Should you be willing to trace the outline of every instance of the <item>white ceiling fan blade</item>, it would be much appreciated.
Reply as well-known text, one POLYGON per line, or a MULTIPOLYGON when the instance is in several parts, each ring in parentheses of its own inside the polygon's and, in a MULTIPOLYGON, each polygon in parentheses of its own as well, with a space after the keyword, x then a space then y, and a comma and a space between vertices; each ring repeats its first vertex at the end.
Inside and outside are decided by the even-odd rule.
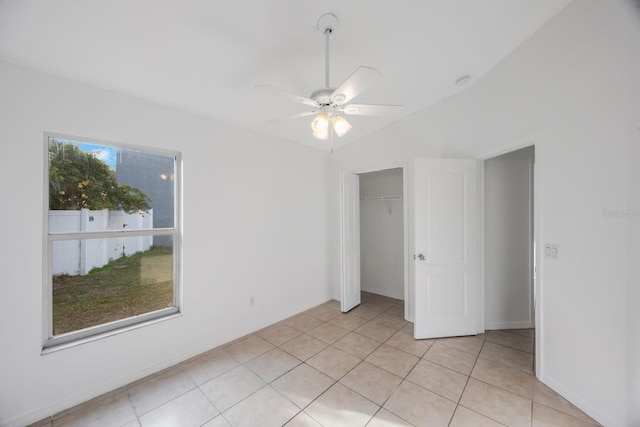
POLYGON ((263 92, 278 96, 285 97, 295 102, 300 103, 313 107, 319 107, 319 104, 315 101, 309 98, 298 95, 282 89, 267 85, 256 85, 254 88, 263 92))
POLYGON ((356 69, 331 95, 331 98, 336 105, 340 106, 348 102, 377 81, 382 77, 376 69, 370 67, 362 66, 356 69))
POLYGON ((345 106, 340 110, 345 114, 350 115, 373 116, 379 116, 396 114, 400 112, 402 105, 380 104, 350 104, 345 106))
POLYGON ((302 112, 282 117, 269 120, 268 123, 276 123, 287 120, 301 118, 316 114, 318 112, 316 111, 304 111, 306 112, 302 112))

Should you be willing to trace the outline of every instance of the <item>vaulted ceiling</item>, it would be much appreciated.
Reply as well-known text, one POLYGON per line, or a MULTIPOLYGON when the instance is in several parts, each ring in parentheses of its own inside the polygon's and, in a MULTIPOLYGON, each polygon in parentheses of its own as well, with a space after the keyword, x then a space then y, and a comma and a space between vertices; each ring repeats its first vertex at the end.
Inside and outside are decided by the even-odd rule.
POLYGON ((354 129, 334 144, 338 148, 464 89, 453 84, 460 76, 470 75, 472 84, 569 4, 573 0, 407 0, 393 1, 371 0, 249 0, 227 1, 201 0, 0 0, 0 58, 89 84, 188 111, 306 145, 326 149, 329 144, 311 137, 310 117, 273 123, 268 120, 304 111, 306 106, 254 90, 257 84, 268 84, 306 96, 324 86, 324 35, 315 28, 319 16, 329 11, 337 15, 338 25, 331 37, 331 85, 337 86, 360 65, 375 67, 383 76, 382 80, 355 99, 360 103, 384 103, 405 105, 396 115, 372 118, 348 116, 354 129))

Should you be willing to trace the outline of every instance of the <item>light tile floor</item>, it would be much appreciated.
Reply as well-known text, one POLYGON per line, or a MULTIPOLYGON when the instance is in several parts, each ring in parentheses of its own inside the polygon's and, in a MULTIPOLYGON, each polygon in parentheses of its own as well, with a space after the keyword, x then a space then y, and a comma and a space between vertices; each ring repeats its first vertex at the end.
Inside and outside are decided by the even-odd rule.
POLYGON ((533 330, 490 331, 481 336, 425 340, 413 340, 413 326, 402 318, 404 302, 363 292, 362 304, 347 314, 341 314, 337 301, 331 301, 204 354, 189 361, 34 424, 38 426, 143 426, 204 426, 209 427, 240 426, 411 426, 592 426, 598 424, 533 376, 533 330))

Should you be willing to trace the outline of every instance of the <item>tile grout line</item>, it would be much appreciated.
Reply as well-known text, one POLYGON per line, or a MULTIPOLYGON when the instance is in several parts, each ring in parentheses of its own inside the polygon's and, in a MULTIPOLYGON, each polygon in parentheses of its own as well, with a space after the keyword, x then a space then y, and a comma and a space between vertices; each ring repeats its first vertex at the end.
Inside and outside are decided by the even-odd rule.
MULTIPOLYGON (((494 387, 518 397, 525 398, 511 391, 487 382, 477 378, 473 377, 474 380, 481 382, 491 387, 494 387)), ((463 405, 464 408, 490 419, 501 424, 502 423, 486 415, 480 413, 463 405)), ((518 370, 522 372, 529 373, 520 369, 511 367, 500 362, 494 361, 483 357, 482 356, 483 360, 488 360, 498 364, 518 370)), ((533 422, 533 402, 534 404, 533 393, 532 395, 532 399, 526 399, 531 401, 531 415, 530 426, 533 422)), ((484 346, 487 341, 485 337, 483 344, 474 364, 474 370, 477 363, 477 360, 481 358, 480 354, 484 346)), ((507 348, 514 350, 523 351, 506 346, 490 341, 489 343, 507 348)), ((473 369, 472 369, 462 394, 467 387, 469 381, 472 377, 473 369)), ((534 378, 535 380, 535 374, 532 374, 534 378)), ((461 406, 458 402, 458 406, 461 406)))
MULTIPOLYGON (((357 391, 353 390, 340 382, 341 378, 342 379, 352 371, 365 360, 358 358, 359 362, 350 369, 343 375, 337 380, 329 376, 325 373, 320 371, 314 367, 306 363, 306 361, 301 361, 296 367, 304 364, 309 367, 333 380, 333 384, 332 384, 319 395, 305 406, 306 407, 300 409, 294 416, 286 421, 289 422, 300 413, 305 411, 303 410, 311 405, 322 396, 330 389, 337 384, 341 384, 340 385, 357 394, 365 399, 370 402, 378 406, 377 404, 359 393, 357 391)), ((328 343, 318 338, 308 334, 304 332, 301 333, 320 341, 328 346, 308 358, 307 360, 311 359, 311 358, 330 347, 343 352, 352 356, 357 357, 357 356, 351 354, 345 351, 334 346, 335 343, 339 341, 343 338, 351 333, 355 333, 361 336, 364 335, 358 334, 355 330, 351 330, 344 328, 342 328, 348 331, 348 333, 336 340, 332 343, 328 343)), ((327 320, 324 320, 317 318, 316 319, 324 322, 311 329, 309 331, 317 328, 328 323, 329 325, 341 328, 340 326, 331 323, 331 319, 332 321, 341 315, 337 315, 327 320)), ((270 387, 277 392, 288 401, 298 408, 300 408, 296 404, 292 402, 281 393, 275 387, 270 387)), ((266 385, 269 385, 292 370, 296 368, 295 367, 285 373, 284 373, 266 385)), ((373 350, 369 353, 369 355, 375 351, 382 346, 385 342, 382 342, 373 350)), ((355 315, 357 317, 365 321, 360 327, 370 322, 372 320, 367 320, 355 315)), ((286 350, 280 348, 280 345, 275 347, 289 354, 286 350)), ((378 411, 373 415, 371 419, 372 419, 382 406, 379 406, 378 411)), ((310 417, 316 421, 313 417, 305 412, 306 415, 310 417)), ((295 337, 290 340, 286 342, 288 342, 296 338, 295 337)), ((285 343, 279 344, 281 345, 287 344, 285 343)), ((295 354, 290 356, 295 357, 295 354)), ((365 358, 369 356, 367 355, 365 358)), ((367 423, 371 421, 369 420, 367 423)), ((367 338, 369 337, 364 337, 367 338)), ((377 340, 372 340, 375 341, 377 340)))
MULTIPOLYGON (((269 386, 287 401, 291 402, 285 396, 272 386, 273 383, 296 368, 303 364, 323 374, 332 380, 332 384, 318 396, 303 408, 299 409, 293 417, 286 422, 288 422, 326 393, 330 389, 339 383, 344 387, 360 396, 379 407, 367 422, 368 425, 378 413, 379 414, 391 397, 400 386, 396 387, 381 405, 379 405, 363 395, 340 382, 363 362, 372 354, 384 345, 386 345, 394 349, 417 358, 417 362, 409 370, 407 374, 402 377, 377 365, 373 365, 402 379, 401 384, 405 381, 415 384, 407 378, 421 360, 428 360, 424 358, 429 352, 434 344, 439 341, 444 345, 475 356, 473 365, 468 375, 460 397, 457 402, 453 413, 455 416, 455 413, 461 405, 460 402, 464 393, 467 389, 478 361, 480 354, 488 342, 499 347, 523 353, 532 354, 535 359, 535 340, 534 343, 534 352, 532 353, 504 343, 486 339, 490 335, 486 335, 477 354, 470 353, 463 349, 453 346, 448 345, 444 340, 434 340, 427 350, 420 356, 405 349, 408 347, 397 347, 387 344, 391 338, 402 331, 409 323, 405 322, 402 327, 397 328, 375 320, 383 315, 402 317, 402 316, 388 311, 396 308, 393 304, 380 311, 367 309, 366 311, 376 315, 368 319, 361 317, 354 313, 354 316, 364 322, 355 329, 345 328, 331 322, 341 317, 340 313, 326 320, 315 317, 307 312, 297 313, 296 316, 304 314, 314 319, 320 323, 307 331, 303 331, 282 321, 273 324, 261 329, 264 330, 275 325, 282 324, 299 332, 299 334, 277 345, 260 335, 257 331, 202 353, 178 364, 157 373, 152 374, 147 378, 133 382, 137 385, 160 375, 164 372, 174 369, 179 369, 188 363, 199 359, 205 357, 207 353, 219 350, 223 350, 234 344, 250 338, 254 336, 258 337, 272 345, 271 349, 259 354, 244 362, 240 362, 239 366, 243 366, 250 371, 257 375, 248 365, 252 361, 277 348, 284 353, 290 355, 300 362, 290 369, 268 382, 264 381, 264 385, 227 409, 228 410, 234 407, 266 387, 269 386), (330 377, 282 348, 280 347, 301 336, 305 335, 318 341, 318 338, 308 334, 308 332, 327 323, 335 327, 344 329, 348 333, 331 343, 321 340, 319 340, 326 346, 306 359, 308 360, 330 347, 344 352, 352 356, 356 356, 344 350, 338 348, 334 345, 343 338, 352 333, 371 340, 371 338, 355 331, 368 324, 373 325, 381 325, 394 330, 394 333, 383 341, 374 340, 378 345, 371 351, 361 359, 358 356, 359 362, 336 380, 330 377)), ((129 393, 131 384, 121 387, 126 394, 127 400, 131 406, 135 415, 136 422, 141 425, 140 418, 148 413, 181 397, 197 388, 207 399, 218 412, 215 418, 220 414, 226 420, 223 412, 218 410, 214 403, 204 393, 200 387, 208 382, 207 381, 200 385, 189 375, 195 386, 196 387, 191 389, 138 416, 129 393)), ((516 393, 498 386, 488 383, 485 381, 474 378, 475 380, 518 397, 523 397, 516 393)), ((325 303, 310 310, 314 311, 321 308, 327 311, 335 311, 335 304, 329 305, 325 303)), ((580 419, 566 412, 544 404, 540 405, 561 413, 575 419, 580 419)), ((483 360, 489 360, 495 363, 515 369, 530 374, 530 372, 490 359, 483 358, 483 360)), ((530 340, 531 338, 524 335, 513 333, 509 331, 502 331, 524 340, 530 340)), ((533 420, 533 407, 536 402, 532 396, 530 409, 531 411, 531 423, 533 420)), ((428 361, 449 370, 457 371, 441 364, 428 361)), ((220 374, 208 381, 210 381, 236 368, 232 368, 225 372, 220 374)), ((52 426, 55 416, 48 417, 52 426)), ((448 398, 426 389, 428 391, 449 400, 448 398)), ((239 362, 233 355, 229 354, 231 358, 239 362)), ((466 409, 479 414, 485 416, 477 412, 465 407, 466 409)), ((76 411, 72 411, 64 415, 66 416, 71 414, 76 411)), ((453 414, 449 423, 450 425, 453 420, 453 414)), ((390 413, 403 419, 391 411, 390 413)), ((424 388, 417 383, 416 386, 424 388)), ((108 397, 108 392, 104 398, 108 397)), ((293 404, 298 409, 298 405, 293 404)), ((533 375, 535 379, 535 371, 533 375)), ((490 416, 486 418, 492 419, 490 416)), ((406 334, 410 337, 412 335, 406 334)))
MULTIPOLYGON (((373 340, 380 344, 364 358, 359 361, 355 366, 348 371, 341 377, 337 380, 333 380, 334 379, 332 377, 333 382, 327 389, 307 405, 303 408, 299 410, 293 418, 299 414, 300 412, 304 412, 304 409, 310 405, 327 392, 331 387, 335 386, 336 383, 340 383, 343 386, 347 388, 357 394, 361 396, 365 399, 369 401, 378 406, 378 404, 374 402, 373 402, 365 396, 362 395, 355 390, 354 390, 349 387, 348 387, 340 382, 341 380, 358 366, 364 362, 366 358, 367 357, 378 349, 383 345, 384 345, 388 342, 391 337, 386 339, 387 340, 382 342, 375 340, 373 340)), ((463 394, 467 386, 471 377, 471 374, 476 365, 478 360, 480 356, 480 353, 486 342, 486 339, 485 339, 478 354, 475 359, 474 364, 470 373, 467 377, 467 382, 466 380, 465 386, 463 390, 463 394)), ((325 349, 329 347, 333 347, 338 350, 345 351, 334 346, 334 344, 344 337, 351 333, 355 333, 356 334, 364 337, 364 335, 362 335, 354 330, 350 330, 345 328, 342 328, 348 330, 348 334, 345 335, 339 339, 330 344, 329 344, 325 342, 322 343, 327 344, 327 347, 325 349)), ((422 357, 416 355, 408 352, 400 348, 395 347, 391 346, 393 348, 418 358, 418 362, 416 364, 425 356, 428 351, 428 350, 424 353, 422 357)), ((384 408, 384 404, 387 402, 390 397, 388 397, 382 405, 379 405, 378 409, 371 418, 368 422, 367 425, 380 411, 380 410, 384 408)), ((529 353, 522 350, 508 346, 507 346, 497 343, 491 342, 494 344, 504 347, 519 351, 526 353, 529 353)), ((321 325, 326 323, 330 323, 333 319, 337 318, 339 316, 335 316, 334 318, 324 321, 323 320, 321 325)), ((363 319, 365 322, 364 324, 360 325, 360 327, 370 322, 374 323, 373 318, 369 320, 363 319)), ((297 336, 306 335, 312 338, 316 339, 318 339, 307 334, 303 331, 299 331, 302 333, 297 336)), ((391 336, 393 336, 401 330, 404 326, 398 329, 392 328, 395 329, 395 333, 391 336)), ((285 373, 284 373, 278 377, 279 378, 289 372, 293 369, 295 369, 295 367, 294 367, 290 370, 285 373)), ((284 343, 283 343, 279 345, 283 345, 292 340, 296 338, 296 337, 294 337, 284 343)), ((406 379, 409 374, 408 374, 403 377, 401 377, 403 380, 410 381, 406 379)), ((523 397, 519 395, 511 392, 508 390, 504 390, 506 391, 517 396, 521 397, 523 397)), ((301 365, 300 364, 305 364, 306 366, 306 362, 305 361, 301 361, 301 363, 297 365, 296 366, 296 367, 301 365)), ((458 407, 458 406, 462 406, 459 403, 459 399, 457 404, 456 405, 456 411, 458 407)), ((477 380, 486 384, 491 385, 493 385, 480 380, 477 380)), ((266 385, 270 385, 273 381, 277 380, 277 378, 272 381, 271 382, 266 384, 266 385)), ((317 371, 317 369, 309 365, 307 365, 313 369, 317 371)), ((288 354, 289 354, 286 350, 282 349, 280 349, 288 354)), ((416 365, 414 365, 412 369, 408 372, 410 373, 416 365)), ((340 327, 341 326, 331 324, 334 326, 340 327)), ((275 346, 276 348, 280 348, 279 346, 275 346)), ((450 369, 451 368, 445 367, 446 369, 450 369)), ((501 387, 497 387, 497 388, 502 389, 501 387)), ((320 350, 318 353, 322 351, 324 350, 320 350)), ((260 355, 259 355, 255 357, 260 357, 260 355)), ((248 363, 250 361, 248 361, 244 363, 248 363)), ((533 398, 532 400, 532 406, 533 404, 533 398)), ((384 312, 383 312, 379 314, 386 313, 384 312)), ((397 390, 398 386, 394 391, 397 390)), ((392 374, 397 376, 397 375, 392 373, 392 374)), ((389 325, 385 325, 383 326, 387 326, 389 325)), ((368 338, 370 337, 366 337, 364 338, 368 338)), ((433 342, 437 342, 437 340, 433 342)), ((349 354, 351 353, 345 352, 349 354)), ((556 408, 552 408, 550 409, 554 409, 556 408)), ((571 414, 567 414, 565 415, 569 415, 571 414)), ((295 357, 294 355, 291 356, 295 357)), ((282 393, 277 392, 280 394, 282 393)), ((464 407, 467 409, 469 408, 464 407)), ((443 344, 445 344, 444 341, 443 344)), ((403 419, 400 417, 399 417, 399 418, 403 419)), ((406 322, 405 325, 406 327, 406 322)), ((441 366, 443 365, 438 365, 441 366)), ((247 398, 249 397, 248 395, 247 398)), ((542 405, 545 406, 547 405, 542 405)), ((455 409, 454 412, 455 414, 455 409)))
MULTIPOLYGON (((198 389, 218 412, 216 416, 207 421, 205 424, 214 419, 221 416, 230 424, 224 415, 224 412, 234 407, 265 387, 270 384, 266 382, 263 386, 243 398, 223 411, 217 406, 200 387, 240 367, 243 367, 258 377, 264 382, 262 378, 250 369, 246 364, 247 363, 273 350, 272 348, 259 354, 243 363, 241 362, 229 352, 230 357, 240 364, 206 381, 199 385, 193 381, 198 389)), ((249 338, 250 336, 235 342, 234 344, 249 338)), ((252 334, 251 336, 259 336, 256 334, 252 334)), ((269 341, 265 340, 270 343, 269 341)))
MULTIPOLYGON (((397 347, 387 344, 391 338, 402 331, 409 323, 404 322, 404 325, 399 328, 376 322, 375 319, 384 314, 401 317, 400 315, 386 311, 394 308, 394 305, 390 305, 382 311, 377 313, 374 317, 367 319, 354 314, 354 316, 365 322, 360 325, 355 329, 345 328, 330 322, 340 317, 340 313, 326 320, 317 318, 305 312, 296 315, 305 314, 315 319, 321 323, 305 332, 295 327, 281 322, 277 322, 262 329, 263 330, 275 325, 282 324, 301 333, 277 345, 255 332, 235 340, 230 343, 224 344, 187 360, 167 369, 167 371, 173 369, 181 369, 178 367, 186 365, 189 362, 197 360, 204 357, 207 353, 218 350, 223 350, 233 344, 241 342, 253 336, 257 336, 274 347, 244 362, 240 362, 239 366, 243 366, 251 372, 255 374, 264 381, 264 385, 257 390, 251 393, 227 409, 229 410, 252 396, 256 393, 262 390, 268 385, 287 401, 294 405, 298 410, 295 415, 286 422, 288 422, 302 412, 310 405, 314 403, 330 389, 339 383, 344 387, 379 407, 367 422, 368 425, 381 410, 391 397, 398 389, 402 383, 406 381, 419 387, 424 388, 418 384, 416 384, 407 379, 410 374, 421 360, 428 360, 424 358, 429 352, 433 346, 439 339, 434 340, 427 350, 421 356, 417 356, 416 354, 406 350, 407 347, 397 347), (318 341, 318 339, 307 332, 328 323, 332 326, 344 329, 347 333, 331 343, 319 339, 326 346, 306 359, 309 360, 319 353, 330 347, 343 352, 352 356, 356 356, 335 346, 336 343, 348 335, 352 333, 376 342, 377 346, 361 359, 358 357, 359 362, 342 375, 339 379, 335 380, 297 357, 280 347, 299 337, 305 335, 318 341), (377 365, 373 365, 401 379, 400 385, 396 386, 389 396, 385 400, 381 405, 379 405, 357 391, 340 382, 363 362, 372 354, 384 345, 386 345, 393 349, 417 358, 416 362, 403 377, 377 365), (332 380, 332 384, 313 400, 303 408, 300 408, 292 402, 271 385, 280 378, 303 364, 323 374, 332 380), (283 352, 299 361, 295 366, 268 382, 265 381, 248 366, 250 362, 276 349, 278 349, 283 352), (356 330, 368 324, 384 326, 394 330, 393 334, 383 341, 379 341, 366 336, 356 331, 356 330)), ((213 419, 221 415, 226 420, 223 412, 218 410, 216 406, 202 390, 200 386, 238 367, 235 367, 199 385, 195 381, 191 376, 187 374, 192 381, 195 387, 165 402, 157 407, 150 410, 138 416, 129 393, 129 385, 123 386, 129 404, 132 408, 135 415, 137 423, 141 425, 140 417, 191 392, 197 388, 207 399, 219 413, 213 419)), ((460 397, 456 403, 451 419, 449 421, 449 425, 453 420, 453 416, 460 406, 461 399, 469 384, 473 372, 476 367, 480 354, 484 348, 487 342, 491 343, 498 346, 525 353, 532 354, 517 348, 488 340, 486 335, 477 354, 470 353, 457 347, 448 345, 443 339, 442 344, 448 347, 457 349, 468 354, 473 354, 475 358, 473 365, 468 375, 460 397)), ((488 385, 505 391, 516 396, 521 397, 520 395, 510 391, 481 380, 475 379, 478 381, 488 385)), ((163 372, 159 372, 151 375, 146 379, 139 380, 136 385, 157 376, 163 372)), ((428 361, 456 373, 457 371, 441 364, 428 361)), ((450 401, 450 399, 426 388, 424 389, 450 401)), ((531 421, 533 418, 533 407, 534 401, 532 397, 531 402, 531 421)), ((333 306, 325 305, 319 306, 328 310, 333 310, 333 306)), ((558 411, 573 418, 577 418, 563 411, 558 411)), ((529 337, 516 334, 512 334, 525 339, 529 337)), ((393 412, 389 412, 400 419, 404 419, 393 412)), ((229 354, 231 358, 239 362, 233 355, 229 354)), ((557 411, 555 408, 545 405, 544 406, 557 411)), ((53 415, 50 419, 53 425, 53 415)), ((501 362, 492 361, 494 362, 503 365, 501 362)), ((473 412, 477 412, 464 407, 473 412)), ((319 309, 318 307, 311 310, 319 309)), ((407 336, 412 337, 408 333, 407 336)))
POLYGON ((136 410, 130 395, 129 394, 128 390, 126 390, 126 393, 127 399, 129 402, 136 417, 137 418, 135 418, 138 425, 140 427, 142 424, 136 410))
MULTIPOLYGON (((384 311, 368 320, 359 327, 362 327, 369 323, 377 324, 389 327, 395 330, 394 334, 385 340, 381 342, 361 334, 354 330, 353 332, 363 337, 368 338, 379 343, 380 344, 356 365, 344 375, 337 382, 367 400, 378 406, 377 410, 368 421, 366 425, 369 425, 378 413, 384 409, 384 405, 388 402, 391 397, 399 388, 404 381, 408 381, 413 384, 411 381, 407 380, 408 376, 415 367, 420 362, 421 357, 411 353, 407 352, 402 349, 386 344, 389 340, 403 329, 409 322, 405 320, 405 324, 401 327, 397 329, 387 325, 373 322, 373 320, 381 314, 388 312, 384 311), (401 379, 401 381, 389 395, 381 405, 379 405, 357 391, 340 382, 345 377, 358 366, 364 362, 367 363, 401 379), (398 375, 383 368, 366 361, 366 358, 382 347, 383 344, 407 354, 418 358, 418 360, 404 377, 398 375)), ((410 424, 410 422, 399 416, 399 415, 389 411, 392 414, 402 420, 410 424)))
POLYGON ((463 396, 466 390, 470 380, 472 377, 473 370, 474 370, 478 360, 480 358, 480 354, 486 342, 486 335, 479 350, 479 351, 476 357, 473 365, 466 380, 465 384, 458 400, 456 403, 456 406, 449 421, 448 426, 450 426, 457 411, 463 396))
MULTIPOLYGON (((449 421, 447 425, 450 426, 457 411, 459 406, 460 406, 460 403, 459 403, 463 396, 468 384, 471 377, 471 375, 479 357, 479 352, 478 355, 475 360, 473 365, 466 379, 465 384, 460 395, 460 396, 449 421)), ((484 341, 480 349, 481 351, 483 346, 484 348, 484 341)))
MULTIPOLYGON (((372 322, 374 318, 380 314, 385 313, 385 310, 371 319, 367 319, 359 318, 366 321, 357 328, 351 331, 346 335, 337 340, 330 344, 329 344, 327 348, 331 347, 337 350, 345 352, 345 353, 358 358, 359 362, 350 369, 338 379, 336 380, 324 373, 318 370, 310 365, 306 365, 325 375, 334 380, 334 383, 325 390, 313 400, 308 404, 304 407, 306 408, 311 405, 322 396, 326 393, 333 387, 337 384, 339 384, 344 387, 360 396, 366 400, 379 407, 376 411, 367 422, 368 425, 371 421, 381 409, 383 409, 384 404, 388 401, 392 394, 398 389, 399 385, 394 390, 385 401, 382 405, 379 405, 357 391, 340 382, 344 378, 357 367, 367 360, 364 360, 384 345, 388 340, 402 329, 405 325, 395 331, 395 332, 392 336, 381 342, 356 332, 356 330, 368 323, 372 322), (363 358, 362 359, 350 353, 335 346, 334 344, 351 333, 354 333, 365 338, 372 340, 379 344, 377 347, 376 347, 363 358)), ((403 378, 395 374, 390 372, 383 368, 377 367, 383 370, 404 380, 408 374, 403 378)), ((330 323, 330 321, 338 317, 339 315, 331 319, 324 322, 326 323, 330 323)), ((316 421, 318 421, 310 415, 306 414, 316 421)), ((317 354, 325 350, 326 348, 319 351, 317 354)), ((355 316, 359 317, 356 313, 355 316)), ((304 408, 300 411, 303 412, 304 408)), ((387 324, 382 326, 388 326, 387 324)), ((401 419, 403 418, 397 416, 401 419)), ((403 350, 397 349, 401 351, 403 350)), ((306 361, 302 363, 306 363, 306 361)))

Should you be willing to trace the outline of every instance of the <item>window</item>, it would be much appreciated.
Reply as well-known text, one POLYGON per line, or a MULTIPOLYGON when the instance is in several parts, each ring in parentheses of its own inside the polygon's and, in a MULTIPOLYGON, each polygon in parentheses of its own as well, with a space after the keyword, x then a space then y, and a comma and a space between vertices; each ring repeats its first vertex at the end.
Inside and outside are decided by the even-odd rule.
POLYGON ((46 134, 45 141, 47 156, 45 226, 47 241, 45 253, 45 334, 42 346, 46 348, 84 340, 178 313, 180 309, 179 279, 179 198, 180 154, 157 151, 146 148, 126 147, 83 139, 46 134))

